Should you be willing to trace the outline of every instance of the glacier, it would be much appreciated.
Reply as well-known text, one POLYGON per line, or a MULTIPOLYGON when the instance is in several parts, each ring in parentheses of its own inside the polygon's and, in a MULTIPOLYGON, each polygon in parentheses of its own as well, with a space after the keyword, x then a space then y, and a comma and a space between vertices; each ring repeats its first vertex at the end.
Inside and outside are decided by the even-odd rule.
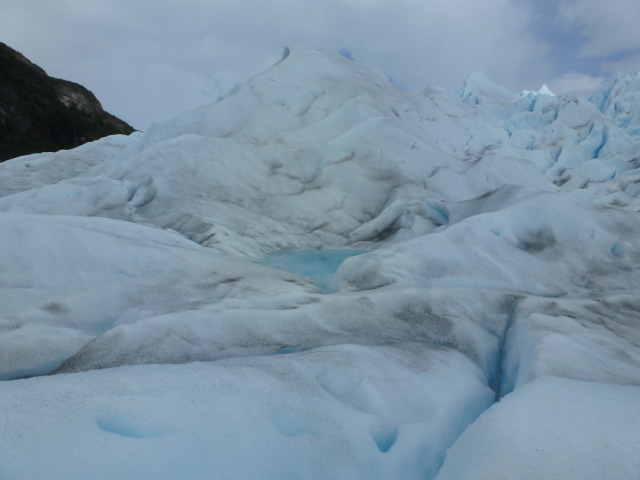
POLYGON ((312 48, 293 47, 271 68, 240 85, 219 100, 130 136, 111 136, 68 151, 25 156, 0 163, 0 479, 295 479, 567 479, 640 478, 640 245, 640 76, 617 74, 589 98, 555 96, 546 88, 514 94, 477 72, 454 92, 431 86, 416 94, 399 89, 347 57, 312 48))

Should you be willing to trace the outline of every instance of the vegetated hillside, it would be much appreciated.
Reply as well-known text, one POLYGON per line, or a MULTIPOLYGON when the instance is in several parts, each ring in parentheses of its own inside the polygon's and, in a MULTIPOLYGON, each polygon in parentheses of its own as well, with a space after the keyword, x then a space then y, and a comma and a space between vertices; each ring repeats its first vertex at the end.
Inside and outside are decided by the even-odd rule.
POLYGON ((81 85, 68 81, 49 77, 45 71, 8 46, 0 42, 0 161, 27 154, 73 148, 90 141, 114 134, 129 134, 135 130, 127 123, 104 111, 100 103, 92 93, 81 85))

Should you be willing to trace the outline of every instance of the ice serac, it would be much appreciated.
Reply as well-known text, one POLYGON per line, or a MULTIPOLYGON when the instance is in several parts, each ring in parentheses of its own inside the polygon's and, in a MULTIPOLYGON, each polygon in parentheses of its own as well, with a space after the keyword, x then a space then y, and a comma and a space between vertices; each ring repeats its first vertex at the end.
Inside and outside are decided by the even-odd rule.
POLYGON ((454 91, 461 99, 465 103, 473 105, 484 103, 494 103, 498 101, 516 101, 515 95, 505 88, 493 82, 481 71, 476 71, 469 76, 460 88, 454 91))
POLYGON ((543 90, 518 97, 475 73, 457 93, 430 87, 415 95, 390 85, 386 79, 337 54, 292 46, 273 67, 238 86, 215 103, 152 126, 144 135, 109 137, 70 151, 17 158, 0 166, 0 379, 0 452, 0 478, 136 479, 219 478, 435 479, 440 478, 521 478, 513 472, 531 472, 531 478, 607 478, 639 478, 640 468, 629 454, 640 442, 636 396, 640 378, 640 278, 640 165, 633 104, 640 90, 633 77, 620 77, 591 99, 552 96, 543 90), (325 255, 321 273, 300 266, 300 259, 325 255), (578 431, 581 444, 559 434, 578 431))
POLYGON ((602 112, 607 114, 614 119, 617 126, 622 128, 634 136, 640 134, 640 115, 637 110, 640 105, 640 74, 629 75, 619 72, 616 75, 603 85, 594 93, 590 99, 602 112))
POLYGON ((555 96, 555 95, 546 84, 543 84, 541 88, 537 91, 533 91, 525 90, 521 91, 518 95, 521 99, 522 98, 529 96, 545 95, 548 96, 555 96))

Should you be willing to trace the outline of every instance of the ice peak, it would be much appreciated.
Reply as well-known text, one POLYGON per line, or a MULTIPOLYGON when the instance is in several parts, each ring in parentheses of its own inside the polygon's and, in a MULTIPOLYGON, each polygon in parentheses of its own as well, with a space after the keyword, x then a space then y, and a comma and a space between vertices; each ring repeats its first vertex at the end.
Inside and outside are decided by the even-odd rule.
POLYGON ((543 84, 539 91, 538 90, 538 94, 542 95, 555 96, 555 95, 549 88, 546 84, 543 84))
POLYGON ((488 78, 483 71, 476 71, 469 75, 460 88, 456 89, 453 93, 461 98, 464 103, 471 104, 502 102, 509 102, 517 100, 514 94, 505 88, 495 83, 488 78))
POLYGON ((470 84, 489 84, 493 83, 482 70, 478 70, 473 72, 469 75, 465 81, 465 83, 470 84))
POLYGON ((527 97, 528 95, 535 96, 539 95, 552 96, 556 96, 550 89, 546 84, 543 84, 541 88, 538 91, 524 90, 519 93, 518 97, 521 98, 527 97))
POLYGON ((375 111, 377 105, 387 103, 391 92, 397 90, 384 77, 337 53, 321 49, 301 46, 285 46, 282 55, 274 65, 233 89, 216 103, 201 107, 193 112, 186 112, 164 126, 156 126, 148 132, 147 140, 159 141, 164 138, 193 133, 220 136, 240 134, 247 136, 269 137, 281 131, 294 129, 307 122, 317 121, 325 115, 327 110, 339 109, 350 99, 361 97, 357 103, 361 108, 375 111))

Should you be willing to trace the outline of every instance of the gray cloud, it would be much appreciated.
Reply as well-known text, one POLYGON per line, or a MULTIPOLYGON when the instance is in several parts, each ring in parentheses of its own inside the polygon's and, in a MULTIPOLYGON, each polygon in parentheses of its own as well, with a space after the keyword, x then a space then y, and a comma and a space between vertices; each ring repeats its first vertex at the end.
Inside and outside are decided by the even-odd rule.
POLYGON ((267 68, 278 60, 285 44, 314 46, 337 52, 344 48, 359 62, 393 79, 410 90, 419 90, 427 84, 455 88, 474 70, 482 69, 489 77, 513 90, 538 88, 547 79, 557 75, 549 58, 550 47, 534 33, 529 0, 323 0, 248 0, 232 2, 219 0, 94 0, 45 2, 41 0, 16 0, 3 7, 0 26, 4 41, 47 70, 49 74, 82 83, 96 93, 106 109, 144 130, 151 121, 169 118, 185 110, 210 102, 236 84, 267 68))
POLYGON ((573 72, 569 72, 549 81, 548 85, 552 91, 557 95, 571 94, 585 97, 589 97, 605 80, 603 77, 595 76, 588 74, 573 72))
POLYGON ((640 18, 640 3, 636 0, 563 0, 558 10, 558 18, 561 24, 567 27, 576 29, 582 38, 581 55, 592 57, 605 57, 622 52, 627 52, 640 49, 640 30, 637 23, 640 18))
POLYGON ((627 72, 635 72, 640 71, 640 53, 630 55, 618 60, 611 61, 607 61, 603 63, 603 70, 608 73, 613 73, 618 71, 627 72))

